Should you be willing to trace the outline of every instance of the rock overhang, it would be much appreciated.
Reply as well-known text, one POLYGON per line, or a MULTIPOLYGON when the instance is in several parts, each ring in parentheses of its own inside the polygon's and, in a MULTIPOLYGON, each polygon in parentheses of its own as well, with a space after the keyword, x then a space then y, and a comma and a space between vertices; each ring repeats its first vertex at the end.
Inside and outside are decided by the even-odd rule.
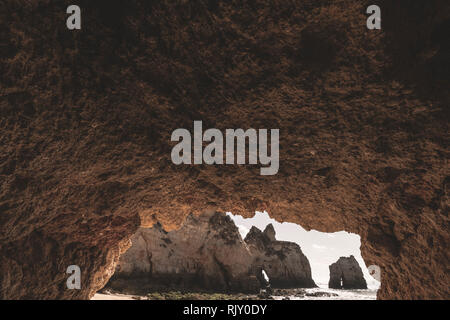
MULTIPOLYGON (((59 27, 60 8, 45 1, 6 1, 0 28, 8 38, 8 54, 1 57, 3 73, 1 79, 2 147, 0 203, 1 213, 1 284, 8 289, 5 298, 37 297, 46 298, 86 298, 104 281, 121 248, 138 226, 138 214, 150 224, 157 220, 168 228, 178 228, 189 213, 199 214, 209 207, 249 217, 257 210, 265 210, 277 220, 298 223, 305 228, 329 232, 343 230, 361 234, 362 254, 367 263, 380 265, 383 273, 379 298, 448 298, 447 254, 442 244, 448 243, 447 221, 449 172, 446 157, 446 108, 449 100, 429 88, 445 88, 445 80, 428 72, 443 55, 445 48, 424 40, 444 22, 445 1, 431 1, 411 8, 406 1, 379 3, 390 8, 385 31, 378 37, 358 27, 362 4, 351 1, 324 4, 321 13, 308 4, 292 19, 278 10, 266 11, 262 5, 252 14, 231 4, 223 4, 218 13, 196 1, 184 4, 182 9, 165 4, 146 4, 142 1, 131 1, 126 10, 112 9, 104 13, 100 2, 85 3, 88 32, 74 36, 59 27), (199 118, 216 128, 280 127, 280 171, 272 178, 257 176, 257 168, 234 166, 215 168, 196 166, 179 169, 168 160, 170 132, 199 118), (64 288, 64 266, 79 262, 87 274, 82 293, 67 292, 64 288), (334 56, 311 60, 316 46, 303 46, 324 41, 334 56), (180 23, 191 10, 211 31, 201 30, 201 24, 180 23), (404 55, 410 47, 438 50, 435 56, 422 55, 419 49, 404 55), (235 26, 248 30, 244 34, 235 31, 224 17, 232 12, 235 26), (156 8, 174 17, 171 21, 162 21, 153 13, 156 8), (31 261, 44 252, 48 257, 39 268, 31 261), (36 19, 45 20, 39 37, 35 37, 36 19), (421 11, 431 12, 431 19, 420 21, 421 11), (395 30, 415 30, 419 32, 396 33, 389 25, 395 21, 395 30), (398 75, 386 76, 386 70, 394 65, 398 75), (222 35, 220 42, 208 41, 217 32, 222 35), (145 29, 145 16, 154 21, 150 29, 145 29), (356 46, 342 46, 330 37, 356 46), (426 272, 418 267, 432 260, 426 272), (395 18, 409 14, 413 20, 395 18), (267 21, 278 21, 267 30, 267 21), (249 58, 230 61, 230 56, 249 58), (48 90, 54 82, 59 89, 48 90), (297 54, 302 50, 309 52, 306 56, 297 54), (138 37, 138 30, 149 30, 138 37), (202 41, 189 34, 200 34, 202 41), (24 275, 21 285, 15 281, 24 275)), ((278 7, 287 9, 285 2, 275 2, 278 7)))

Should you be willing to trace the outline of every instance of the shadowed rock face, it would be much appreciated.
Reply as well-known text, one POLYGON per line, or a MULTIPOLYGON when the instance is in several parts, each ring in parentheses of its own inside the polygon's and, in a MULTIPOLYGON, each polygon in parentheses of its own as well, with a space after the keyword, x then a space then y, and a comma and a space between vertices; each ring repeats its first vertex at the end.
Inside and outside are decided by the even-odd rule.
POLYGON ((367 284, 364 278, 361 268, 356 260, 352 254, 350 257, 341 257, 338 261, 334 263, 329 266, 330 272, 329 288, 338 289, 367 289, 367 284))
POLYGON ((348 0, 294 1, 277 0, 235 1, 156 1, 80 0, 83 22, 82 31, 67 31, 65 9, 72 2, 61 0, 4 0, 0 2, 0 255, 0 298, 88 298, 108 281, 117 259, 138 227, 160 222, 166 231, 179 228, 190 213, 197 215, 209 208, 250 217, 257 210, 266 210, 274 219, 300 224, 303 228, 329 232, 344 230, 361 235, 362 255, 367 264, 380 265, 382 284, 377 297, 384 299, 430 298, 449 299, 449 240, 448 226, 450 171, 448 164, 449 127, 448 34, 449 1, 435 0, 419 2, 381 0, 383 30, 366 30, 366 1, 348 0), (170 135, 177 128, 192 128, 193 120, 202 120, 205 126, 217 128, 280 128, 280 172, 274 176, 259 176, 259 166, 174 166, 170 160, 170 135), (82 290, 66 290, 66 267, 77 263, 82 269, 82 290))
POLYGON ((263 232, 253 226, 247 235, 245 240, 253 257, 253 263, 256 269, 261 270, 265 270, 269 278, 271 286, 275 288, 307 288, 316 287, 311 275, 311 270, 309 262, 302 252, 300 246, 295 243, 284 241, 277 241, 275 238, 275 231, 272 224, 269 224, 263 232))
POLYGON ((158 224, 152 228, 140 228, 132 238, 132 247, 121 257, 115 273, 108 286, 114 289, 141 291, 145 293, 154 290, 194 290, 220 292, 232 292, 255 293, 259 292, 260 285, 256 276, 251 268, 252 257, 239 232, 233 221, 223 213, 215 213, 211 212, 195 217, 190 215, 180 229, 167 232, 158 224))

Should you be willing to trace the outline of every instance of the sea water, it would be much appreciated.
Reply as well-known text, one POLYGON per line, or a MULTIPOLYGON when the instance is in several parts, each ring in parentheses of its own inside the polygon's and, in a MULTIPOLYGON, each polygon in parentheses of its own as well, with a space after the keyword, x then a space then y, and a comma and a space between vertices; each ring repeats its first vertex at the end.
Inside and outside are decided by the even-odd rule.
POLYGON ((276 296, 272 296, 276 300, 281 300, 287 297, 291 300, 376 300, 377 294, 377 289, 370 288, 368 289, 346 290, 340 289, 332 289, 328 288, 328 284, 322 284, 318 283, 318 288, 306 289, 304 290, 308 293, 314 293, 323 292, 335 294, 338 296, 306 296, 301 297, 288 295, 276 296))

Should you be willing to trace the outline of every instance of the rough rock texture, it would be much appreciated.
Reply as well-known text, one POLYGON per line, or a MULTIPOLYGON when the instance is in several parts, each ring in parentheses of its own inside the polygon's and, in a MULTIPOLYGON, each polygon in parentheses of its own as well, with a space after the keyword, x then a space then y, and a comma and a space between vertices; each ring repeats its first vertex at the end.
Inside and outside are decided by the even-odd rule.
POLYGON ((326 232, 344 230, 361 235, 364 262, 381 266, 382 284, 377 296, 382 299, 449 298, 449 203, 450 199, 449 132, 449 2, 445 0, 413 1, 378 0, 377 4, 382 8, 382 31, 367 30, 365 9, 372 2, 351 0, 160 1, 78 0, 83 16, 82 31, 67 31, 65 9, 73 1, 55 0, 1 0, 0 7, 0 298, 87 298, 106 281, 119 252, 141 223, 144 227, 158 221, 169 231, 180 226, 190 212, 196 215, 210 208, 251 217, 256 209, 267 210, 273 218, 326 232), (275 176, 259 176, 259 166, 174 166, 170 160, 170 135, 175 128, 192 128, 193 120, 203 120, 205 128, 280 128, 280 172, 275 176), (77 263, 83 272, 81 292, 65 290, 66 267, 77 263))
POLYGON ((132 247, 121 257, 115 273, 108 286, 114 289, 128 288, 142 290, 146 293, 150 290, 193 290, 221 292, 232 292, 255 293, 259 292, 260 284, 251 266, 253 259, 234 222, 225 213, 212 212, 196 217, 190 214, 181 228, 167 233, 159 224, 151 228, 140 228, 132 238, 132 247), (133 283, 137 284, 137 288, 133 288, 133 283))
POLYGON ((330 272, 329 288, 338 289, 367 289, 367 284, 360 266, 352 254, 350 257, 343 257, 339 258, 337 262, 334 263, 329 266, 330 272))
POLYGON ((245 240, 253 257, 253 263, 256 269, 265 270, 269 278, 271 287, 276 288, 306 288, 317 287, 312 278, 310 265, 308 260, 301 250, 300 246, 296 243, 284 241, 277 241, 275 237, 275 231, 272 224, 269 224, 263 232, 257 228, 253 226, 245 238, 245 240))
POLYGON ((166 232, 159 223, 151 228, 142 228, 131 238, 132 246, 121 257, 113 277, 108 284, 108 288, 124 291, 129 290, 146 293, 155 290, 190 290, 203 291, 257 293, 265 281, 262 277, 262 270, 265 270, 270 279, 271 288, 307 288, 316 286, 311 277, 311 271, 309 262, 297 244, 289 242, 276 240, 274 227, 270 223, 263 232, 253 226, 244 241, 233 221, 226 214, 212 211, 197 217, 189 215, 180 229, 166 232))

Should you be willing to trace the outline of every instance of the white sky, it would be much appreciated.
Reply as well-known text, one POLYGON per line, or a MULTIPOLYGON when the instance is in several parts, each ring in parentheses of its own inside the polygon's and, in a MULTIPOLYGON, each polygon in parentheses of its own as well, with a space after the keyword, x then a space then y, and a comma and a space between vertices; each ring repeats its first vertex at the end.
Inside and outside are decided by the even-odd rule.
POLYGON ((243 239, 253 225, 262 230, 270 223, 272 223, 276 232, 276 239, 279 240, 295 242, 300 245, 302 251, 306 256, 310 263, 312 271, 312 277, 317 284, 328 284, 329 276, 329 265, 337 261, 340 257, 353 255, 356 259, 362 269, 369 288, 376 289, 379 287, 379 282, 372 278, 369 274, 360 252, 360 235, 349 233, 344 231, 333 233, 326 233, 315 231, 307 231, 297 224, 289 223, 280 223, 270 218, 267 212, 257 212, 253 218, 246 219, 241 216, 228 213, 238 227, 243 239))

